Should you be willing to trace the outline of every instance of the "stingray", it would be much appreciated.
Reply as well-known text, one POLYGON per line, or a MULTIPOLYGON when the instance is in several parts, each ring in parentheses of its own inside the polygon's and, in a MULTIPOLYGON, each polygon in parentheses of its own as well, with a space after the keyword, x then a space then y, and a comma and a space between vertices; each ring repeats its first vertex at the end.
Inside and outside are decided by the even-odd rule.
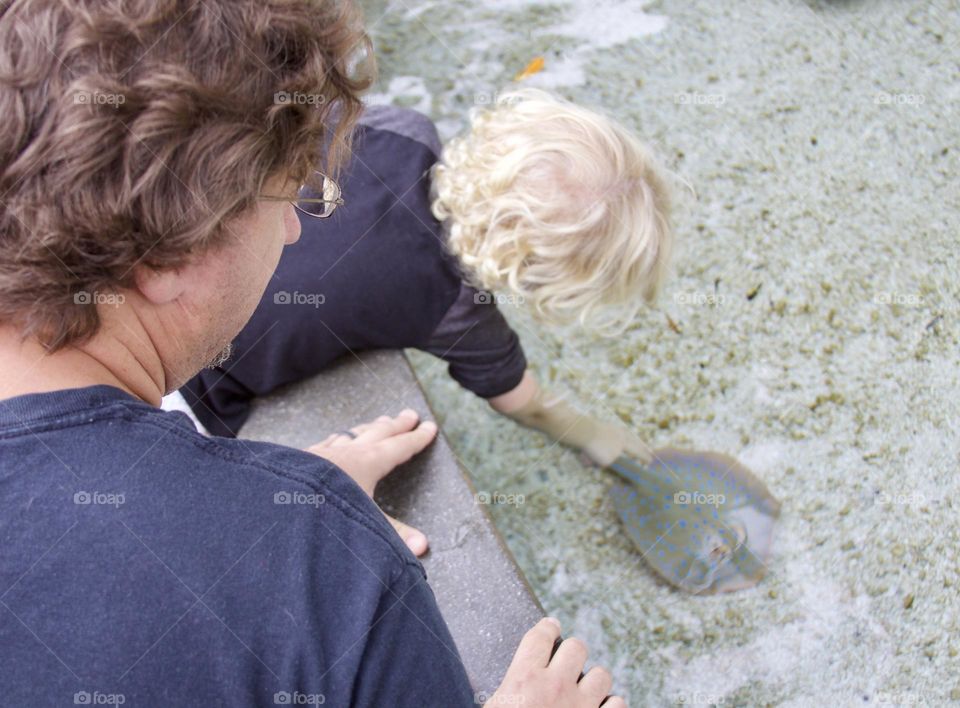
POLYGON ((781 505, 751 472, 731 457, 718 453, 664 448, 653 451, 650 464, 642 464, 622 455, 608 467, 620 477, 610 491, 615 508, 632 541, 655 572, 672 585, 694 594, 709 594, 733 591, 753 586, 765 576, 772 543, 773 528, 781 505))

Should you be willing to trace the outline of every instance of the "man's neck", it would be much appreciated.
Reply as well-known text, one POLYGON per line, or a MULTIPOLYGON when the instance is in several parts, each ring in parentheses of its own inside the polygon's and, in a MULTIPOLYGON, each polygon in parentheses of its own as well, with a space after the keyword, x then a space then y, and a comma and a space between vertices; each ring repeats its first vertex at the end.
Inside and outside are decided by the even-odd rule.
POLYGON ((159 406, 165 387, 164 370, 159 356, 145 328, 132 311, 127 311, 109 323, 104 323, 97 335, 85 342, 50 353, 34 338, 23 339, 19 330, 9 326, 0 327, 0 370, 7 373, 0 381, 0 399, 33 393, 39 393, 104 384, 117 387, 148 403, 159 406))

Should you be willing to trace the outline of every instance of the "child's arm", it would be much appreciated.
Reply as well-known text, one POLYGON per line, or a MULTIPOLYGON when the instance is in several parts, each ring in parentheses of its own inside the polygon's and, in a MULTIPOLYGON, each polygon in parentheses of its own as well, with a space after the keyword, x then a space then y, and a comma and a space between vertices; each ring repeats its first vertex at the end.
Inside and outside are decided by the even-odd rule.
POLYGON ((643 464, 651 460, 650 448, 634 433, 621 425, 599 421, 577 410, 561 397, 551 395, 540 387, 531 372, 527 369, 519 385, 507 393, 488 399, 491 406, 497 411, 524 425, 541 431, 561 443, 581 450, 595 463, 601 466, 608 465, 625 453, 643 464))

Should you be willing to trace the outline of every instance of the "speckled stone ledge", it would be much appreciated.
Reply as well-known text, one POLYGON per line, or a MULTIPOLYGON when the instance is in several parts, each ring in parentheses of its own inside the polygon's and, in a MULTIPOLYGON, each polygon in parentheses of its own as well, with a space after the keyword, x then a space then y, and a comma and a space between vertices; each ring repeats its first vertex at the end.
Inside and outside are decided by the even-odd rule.
MULTIPOLYGON (((524 632, 544 615, 512 556, 506 549, 483 506, 475 502, 475 491, 442 433, 428 450, 390 475, 381 485, 376 499, 387 512, 427 533, 432 547, 422 561, 441 610, 464 661, 476 693, 488 695, 497 687, 524 632)), ((338 430, 409 407, 432 419, 432 412, 404 356, 398 352, 368 352, 360 358, 347 357, 324 374, 261 399, 242 431, 242 437, 305 448, 338 430)))

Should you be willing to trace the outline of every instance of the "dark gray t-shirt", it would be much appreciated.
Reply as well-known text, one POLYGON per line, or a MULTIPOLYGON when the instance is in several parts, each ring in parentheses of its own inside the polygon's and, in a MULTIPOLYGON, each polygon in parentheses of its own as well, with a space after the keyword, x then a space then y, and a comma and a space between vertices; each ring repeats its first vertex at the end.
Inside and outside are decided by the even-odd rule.
POLYGON ((457 261, 446 251, 444 229, 430 212, 430 170, 439 158, 440 144, 433 122, 413 110, 390 107, 370 107, 362 119, 355 138, 354 155, 340 178, 345 203, 326 221, 299 214, 303 231, 298 242, 285 248, 278 267, 255 314, 234 343, 234 354, 224 366, 202 372, 180 390, 200 421, 215 435, 235 436, 248 416, 252 398, 269 392, 282 385, 313 376, 344 354, 370 349, 415 347, 447 360, 451 376, 465 388, 486 399, 507 392, 519 383, 527 364, 519 340, 490 298, 465 284, 457 261))
POLYGON ((310 453, 270 444, 200 435, 183 412, 163 412, 109 385, 14 397, 0 403, 0 703, 12 706, 115 705, 140 706, 262 706, 285 705, 368 706, 473 706, 468 678, 419 563, 366 494, 336 466, 310 453))

